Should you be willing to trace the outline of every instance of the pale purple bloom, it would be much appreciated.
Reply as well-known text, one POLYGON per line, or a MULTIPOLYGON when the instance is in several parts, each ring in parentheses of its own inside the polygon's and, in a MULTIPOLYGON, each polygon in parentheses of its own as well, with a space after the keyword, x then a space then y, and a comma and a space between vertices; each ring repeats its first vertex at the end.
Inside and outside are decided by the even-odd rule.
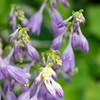
POLYGON ((29 88, 29 90, 23 93, 19 96, 18 96, 17 100, 29 100, 30 98, 30 94, 31 90, 29 88))
MULTIPOLYGON (((25 72, 29 73, 31 66, 33 65, 34 61, 33 61, 28 65, 23 68, 23 69, 25 72)), ((21 86, 21 90, 22 92, 26 92, 29 88, 30 87, 26 87, 22 85, 21 86)))
POLYGON ((71 19, 72 19, 72 16, 70 16, 70 17, 65 20, 64 20, 59 23, 57 27, 60 28, 64 26, 65 26, 66 23, 71 19))
POLYGON ((28 52, 31 58, 36 61, 39 61, 40 59, 39 53, 37 51, 31 44, 28 43, 26 44, 28 52))
POLYGON ((58 4, 59 3, 63 0, 57 0, 58 4))
POLYGON ((25 72, 24 70, 18 67, 10 65, 7 65, 7 68, 9 76, 20 84, 23 85, 25 83, 29 83, 27 79, 30 78, 30 74, 25 72))
POLYGON ((0 69, 0 80, 4 79, 4 75, 2 73, 0 69))
POLYGON ((8 56, 3 59, 4 63, 8 65, 12 64, 11 63, 10 60, 11 62, 11 58, 13 54, 14 50, 13 48, 8 55, 8 56))
POLYGON ((8 72, 7 70, 7 66, 4 62, 1 56, 0 57, 0 69, 3 75, 3 76, 7 76, 8 72))
POLYGON ((56 82, 52 79, 52 85, 56 92, 57 96, 61 97, 62 99, 63 95, 63 91, 61 86, 56 82))
POLYGON ((70 67, 73 72, 75 68, 75 61, 74 54, 71 44, 71 38, 72 38, 70 34, 69 44, 68 45, 64 51, 61 56, 62 64, 64 71, 68 71, 68 70, 70 67))
POLYGON ((15 41, 14 45, 15 43, 14 48, 14 53, 19 53, 20 49, 20 41, 15 40, 15 41))
POLYGON ((63 5, 68 8, 70 7, 69 2, 66 0, 62 0, 63 5))
POLYGON ((62 66, 57 66, 59 65, 53 63, 53 67, 56 69, 58 69, 62 66))
POLYGON ((10 85, 9 88, 11 92, 14 88, 15 86, 15 81, 16 80, 12 79, 10 81, 10 85))
POLYGON ((16 61, 19 61, 19 53, 14 53, 14 57, 16 61))
POLYGON ((87 40, 82 33, 80 28, 79 26, 79 31, 78 29, 80 36, 80 47, 83 51, 87 53, 89 50, 89 45, 87 40))
POLYGON ((26 27, 29 21, 27 18, 25 18, 22 20, 22 24, 25 28, 26 27))
POLYGON ((40 34, 41 26, 43 18, 43 15, 42 15, 44 8, 46 4, 46 2, 43 2, 43 3, 40 9, 36 14, 31 17, 26 27, 30 29, 31 29, 32 32, 38 35, 40 34))
POLYGON ((3 91, 6 95, 6 93, 9 87, 9 83, 10 84, 8 79, 6 79, 3 87, 3 91))
MULTIPOLYGON (((45 100, 47 92, 47 90, 45 86, 43 85, 45 84, 43 84, 40 90, 39 95, 39 100, 45 100)), ((47 100, 48 100, 48 99, 47 98, 47 100)))
POLYGON ((56 0, 51 0, 51 4, 53 8, 56 8, 56 0))
POLYGON ((79 36, 77 32, 76 32, 72 34, 72 42, 73 46, 74 46, 78 45, 79 41, 79 36))
POLYGON ((8 21, 10 22, 12 20, 13 16, 14 7, 12 7, 8 17, 8 21))
POLYGON ((17 100, 15 94, 9 90, 9 87, 6 94, 6 96, 5 100, 17 100))
POLYGON ((56 92, 54 88, 52 86, 50 82, 44 81, 44 83, 48 91, 52 96, 56 97, 56 92))
POLYGON ((29 100, 38 100, 38 96, 41 86, 39 85, 37 89, 35 95, 29 100))
POLYGON ((55 50, 59 49, 62 43, 63 36, 66 31, 68 28, 67 26, 60 35, 54 39, 51 43, 50 48, 53 48, 55 50))
POLYGON ((51 8, 47 8, 48 11, 52 21, 51 24, 52 29, 54 37, 57 37, 59 34, 60 36, 60 34, 64 29, 66 27, 58 28, 57 25, 62 21, 62 17, 60 13, 55 9, 54 8, 52 12, 50 9, 51 8))
POLYGON ((15 31, 17 27, 16 21, 16 17, 14 15, 11 23, 11 25, 13 30, 15 31))
POLYGON ((74 21, 73 28, 75 33, 76 32, 77 32, 79 28, 79 22, 74 21))
POLYGON ((14 39, 15 35, 17 35, 19 29, 17 29, 9 36, 8 41, 10 42, 14 39))

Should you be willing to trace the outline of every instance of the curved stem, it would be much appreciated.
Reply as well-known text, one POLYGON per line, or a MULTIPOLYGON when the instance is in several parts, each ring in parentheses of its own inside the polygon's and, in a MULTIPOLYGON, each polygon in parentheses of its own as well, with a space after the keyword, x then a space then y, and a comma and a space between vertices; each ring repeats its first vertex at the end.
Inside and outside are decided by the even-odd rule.
POLYGON ((0 88, 3 99, 5 100, 5 95, 1 87, 1 86, 0 84, 0 88))

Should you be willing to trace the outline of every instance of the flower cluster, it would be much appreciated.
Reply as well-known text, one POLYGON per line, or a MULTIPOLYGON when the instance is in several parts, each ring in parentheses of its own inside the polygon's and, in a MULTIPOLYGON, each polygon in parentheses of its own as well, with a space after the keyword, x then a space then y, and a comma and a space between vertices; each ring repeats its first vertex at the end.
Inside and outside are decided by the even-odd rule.
POLYGON ((62 43, 63 38, 64 34, 66 36, 64 37, 69 36, 69 41, 68 45, 64 51, 61 56, 62 64, 64 71, 68 71, 68 70, 70 67, 73 72, 75 68, 75 59, 73 50, 71 45, 73 45, 74 48, 79 48, 77 49, 81 48, 84 52, 88 52, 89 51, 89 47, 88 42, 84 36, 81 31, 81 29, 79 25, 82 21, 83 25, 85 23, 85 19, 82 13, 83 11, 82 9, 76 12, 73 11, 72 14, 72 16, 71 16, 67 19, 63 21, 62 21, 58 24, 58 28, 66 27, 65 28, 65 30, 62 30, 64 31, 51 42, 50 48, 52 48, 56 50, 59 49, 62 43), (72 19, 72 22, 68 22, 68 21, 72 19))
POLYGON ((24 16, 24 13, 21 9, 20 11, 20 6, 15 4, 12 4, 11 6, 11 10, 9 14, 8 20, 10 24, 11 25, 13 30, 16 30, 17 26, 16 28, 17 23, 16 25, 17 22, 16 22, 19 18, 19 20, 23 20, 24 16))
MULTIPOLYGON (((15 4, 11 5, 11 10, 8 19, 12 28, 15 31, 8 37, 8 42, 13 44, 10 50, 8 50, 9 53, 6 57, 6 53, 4 56, 3 44, 3 40, 0 36, 0 81, 4 81, 3 88, 0 85, 0 100, 1 100, 1 95, 6 100, 63 100, 63 94, 64 96, 63 90, 60 84, 55 81, 58 77, 58 76, 62 75, 67 82, 71 82, 69 75, 73 75, 78 72, 78 68, 76 67, 75 69, 75 59, 74 55, 73 48, 77 49, 81 49, 85 52, 87 53, 89 51, 89 47, 88 42, 82 33, 80 26, 80 23, 85 23, 85 19, 82 13, 83 11, 82 9, 76 12, 73 11, 71 16, 67 19, 63 21, 62 17, 59 12, 56 8, 56 0, 50 0, 51 6, 51 8, 47 6, 47 8, 46 5, 48 0, 44 0, 38 12, 35 13, 29 20, 25 18, 24 13, 20 8, 19 6, 15 4), (43 18, 43 11, 45 6, 47 10, 51 18, 51 26, 54 38, 51 43, 49 50, 46 51, 41 53, 41 55, 40 56, 38 52, 33 45, 33 44, 30 39, 28 32, 31 31, 36 34, 40 36, 42 22, 43 18), (66 37, 69 37, 69 41, 67 46, 63 52, 62 55, 59 50, 58 50, 62 44, 62 43, 66 37), (17 98, 13 91, 14 87, 16 87, 16 82, 19 83, 22 93, 17 98), (16 24, 18 19, 22 21, 23 28, 20 24, 16 24), (31 62, 26 66, 25 67, 24 63, 28 61, 31 62), (30 70, 32 69, 34 70, 31 74, 30 70), (23 69, 20 65, 20 64, 24 66, 23 69), (13 58, 13 53, 14 55, 15 61, 13 58)), ((68 8, 70 6, 67 0, 57 0, 58 3, 62 2, 63 5, 68 8)))

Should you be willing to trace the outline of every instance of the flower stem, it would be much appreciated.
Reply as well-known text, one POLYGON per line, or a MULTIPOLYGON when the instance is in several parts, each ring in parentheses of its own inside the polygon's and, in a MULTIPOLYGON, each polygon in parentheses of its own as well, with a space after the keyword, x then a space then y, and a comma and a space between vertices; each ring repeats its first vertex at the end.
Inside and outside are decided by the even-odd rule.
POLYGON ((5 100, 5 95, 1 87, 1 86, 0 84, 0 88, 3 99, 5 100))

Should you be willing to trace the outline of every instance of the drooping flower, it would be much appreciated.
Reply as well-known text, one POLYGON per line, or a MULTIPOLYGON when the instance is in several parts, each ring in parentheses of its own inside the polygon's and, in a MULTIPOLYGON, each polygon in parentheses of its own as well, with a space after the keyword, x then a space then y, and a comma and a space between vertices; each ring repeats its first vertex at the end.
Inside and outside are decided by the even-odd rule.
POLYGON ((73 72, 75 68, 75 60, 73 50, 71 46, 71 40, 72 36, 70 34, 70 37, 68 45, 64 51, 63 52, 61 56, 62 64, 64 71, 68 71, 68 70, 70 67, 73 72))
POLYGON ((7 77, 6 76, 8 75, 7 66, 4 62, 1 56, 0 57, 0 71, 2 72, 3 76, 7 77))
POLYGON ((32 100, 38 100, 38 96, 41 86, 39 85, 34 96, 31 98, 29 99, 32 100))
POLYGON ((51 43, 50 48, 53 48, 55 50, 59 49, 62 43, 63 36, 67 29, 68 29, 68 25, 59 36, 54 39, 51 43))
POLYGON ((55 77, 57 76, 55 72, 49 67, 52 66, 52 63, 48 63, 46 66, 41 68, 41 72, 40 73, 37 77, 34 83, 36 85, 40 84, 39 83, 42 79, 43 77, 43 81, 48 91, 52 96, 56 97, 57 94, 60 98, 61 97, 63 96, 63 91, 60 85, 53 80, 52 76, 55 77))
POLYGON ((9 37, 8 39, 9 43, 14 39, 15 35, 17 35, 19 29, 16 29, 9 37))
POLYGON ((41 26, 43 18, 43 15, 42 15, 44 8, 46 4, 46 2, 43 2, 43 3, 40 9, 36 14, 31 17, 26 27, 28 28, 34 33, 38 35, 40 34, 41 26))
POLYGON ((28 82, 30 81, 26 80, 30 78, 30 74, 25 72, 24 70, 18 67, 10 65, 7 65, 7 70, 10 77, 19 83, 19 84, 23 85, 27 84, 26 85, 30 86, 28 84, 30 83, 28 82), (26 84, 24 84, 24 83, 25 83, 26 84))
POLYGON ((77 32, 75 32, 74 34, 73 32, 72 38, 72 42, 73 46, 74 46, 78 45, 80 38, 79 40, 79 36, 77 32))
POLYGON ((31 90, 29 88, 29 90, 23 93, 19 96, 18 96, 17 100, 30 100, 30 94, 31 90))
POLYGON ((57 4, 56 6, 56 0, 52 0, 50 1, 53 8, 56 8, 57 4))
POLYGON ((87 53, 89 50, 89 45, 87 40, 82 33, 80 28, 79 26, 79 31, 78 29, 80 36, 80 47, 83 51, 87 53))
POLYGON ((40 59, 39 53, 37 51, 31 44, 27 43, 26 45, 28 50, 28 52, 31 58, 36 61, 39 61, 40 59))
POLYGON ((11 90, 10 92, 9 87, 6 94, 6 96, 5 100, 17 100, 15 95, 11 90))
POLYGON ((66 27, 58 28, 57 25, 62 21, 62 17, 60 13, 55 9, 54 8, 52 12, 50 9, 51 8, 47 8, 48 11, 51 18, 51 25, 53 33, 53 36, 56 37, 59 35, 60 35, 60 34, 64 29, 66 27))
POLYGON ((62 0, 63 5, 68 8, 70 7, 69 2, 66 0, 62 0))

